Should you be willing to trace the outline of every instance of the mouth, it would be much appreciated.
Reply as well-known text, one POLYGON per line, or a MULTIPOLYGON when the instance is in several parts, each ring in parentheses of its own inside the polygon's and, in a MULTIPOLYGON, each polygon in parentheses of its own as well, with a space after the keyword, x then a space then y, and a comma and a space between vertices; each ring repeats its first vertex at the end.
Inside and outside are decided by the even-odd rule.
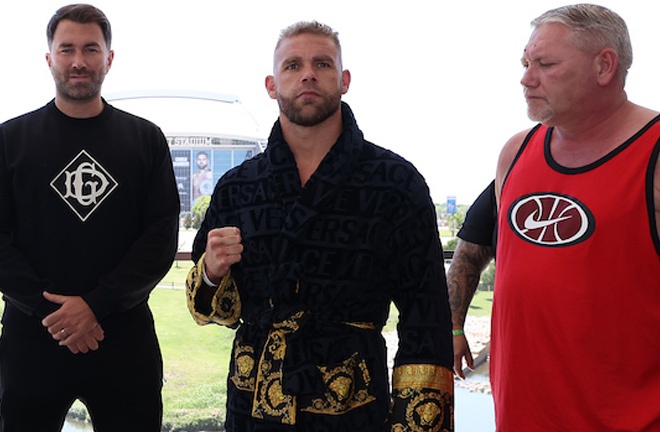
POLYGON ((526 92, 524 94, 525 99, 528 100, 539 100, 544 98, 541 96, 530 94, 526 92))
POLYGON ((88 72, 84 70, 73 70, 75 71, 69 73, 68 76, 69 79, 78 80, 86 79, 90 79, 92 75, 88 72))
POLYGON ((88 75, 70 75, 69 77, 69 81, 73 82, 77 82, 90 81, 91 79, 92 78, 88 75))
POLYGON ((311 98, 320 96, 321 95, 317 92, 313 90, 306 89, 306 90, 301 91, 298 95, 299 98, 311 98))
POLYGON ((532 96, 526 95, 525 98, 526 102, 529 104, 540 102, 543 102, 545 99, 541 97, 537 96, 532 96))

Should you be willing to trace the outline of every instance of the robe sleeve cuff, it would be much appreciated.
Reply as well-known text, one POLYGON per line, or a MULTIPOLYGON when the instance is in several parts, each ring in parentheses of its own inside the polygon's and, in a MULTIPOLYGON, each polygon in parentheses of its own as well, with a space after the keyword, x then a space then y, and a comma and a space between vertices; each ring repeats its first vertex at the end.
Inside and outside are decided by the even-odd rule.
POLYGON ((223 277, 218 287, 209 286, 204 280, 204 254, 190 271, 187 277, 186 282, 187 300, 188 308, 194 320, 197 324, 202 325, 213 323, 226 326, 233 327, 238 323, 241 311, 241 305, 239 293, 230 271, 223 277))
POLYGON ((452 371, 444 367, 426 364, 396 366, 393 372, 393 402, 386 430, 393 432, 434 431, 450 432, 454 430, 454 377, 452 371))

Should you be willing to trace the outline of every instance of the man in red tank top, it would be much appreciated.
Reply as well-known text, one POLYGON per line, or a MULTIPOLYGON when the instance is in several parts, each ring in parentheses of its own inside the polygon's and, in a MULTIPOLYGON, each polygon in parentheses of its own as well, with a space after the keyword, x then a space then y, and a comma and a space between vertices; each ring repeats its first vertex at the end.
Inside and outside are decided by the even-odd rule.
POLYGON ((614 12, 596 5, 572 5, 548 11, 532 22, 533 31, 522 56, 525 72, 522 81, 530 119, 540 122, 535 128, 516 134, 504 146, 498 164, 496 191, 499 206, 496 285, 493 313, 491 355, 491 376, 498 432, 572 431, 660 431, 660 349, 656 339, 660 326, 660 171, 657 160, 660 149, 660 113, 628 102, 624 87, 627 71, 632 61, 632 50, 625 22, 614 12))

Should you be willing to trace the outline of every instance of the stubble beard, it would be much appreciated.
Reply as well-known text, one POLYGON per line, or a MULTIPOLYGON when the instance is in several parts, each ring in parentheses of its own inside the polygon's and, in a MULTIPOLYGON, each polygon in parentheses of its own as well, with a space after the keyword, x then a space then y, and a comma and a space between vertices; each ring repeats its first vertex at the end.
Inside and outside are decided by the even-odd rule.
POLYGON ((547 106, 543 107, 533 107, 528 104, 527 114, 529 119, 533 121, 541 123, 545 123, 554 117, 554 112, 551 107, 547 106))
POLYGON ((328 97, 324 97, 321 104, 317 104, 312 102, 308 103, 303 103, 297 104, 295 98, 289 98, 279 93, 277 93, 277 100, 281 113, 292 123, 300 126, 307 127, 315 126, 323 122, 332 116, 340 109, 341 103, 341 93, 334 94, 328 97))
POLYGON ((55 70, 52 70, 52 74, 55 80, 57 92, 60 96, 73 101, 85 101, 93 99, 99 96, 100 94, 105 75, 104 71, 98 74, 87 70, 77 71, 79 73, 85 73, 89 75, 91 79, 89 83, 80 83, 72 84, 69 82, 70 72, 61 73, 55 70))

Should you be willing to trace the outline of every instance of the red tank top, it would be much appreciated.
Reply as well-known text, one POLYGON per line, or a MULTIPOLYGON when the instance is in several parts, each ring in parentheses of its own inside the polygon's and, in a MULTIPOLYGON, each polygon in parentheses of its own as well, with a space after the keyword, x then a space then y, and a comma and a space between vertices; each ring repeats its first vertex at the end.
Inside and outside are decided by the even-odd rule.
POLYGON ((492 322, 491 377, 498 432, 568 431, 572 432, 641 431, 660 431, 660 243, 657 238, 653 203, 652 176, 660 147, 660 116, 606 157, 583 168, 569 169, 558 165, 550 156, 549 145, 552 130, 541 125, 528 136, 503 185, 498 224, 497 264, 492 322))

